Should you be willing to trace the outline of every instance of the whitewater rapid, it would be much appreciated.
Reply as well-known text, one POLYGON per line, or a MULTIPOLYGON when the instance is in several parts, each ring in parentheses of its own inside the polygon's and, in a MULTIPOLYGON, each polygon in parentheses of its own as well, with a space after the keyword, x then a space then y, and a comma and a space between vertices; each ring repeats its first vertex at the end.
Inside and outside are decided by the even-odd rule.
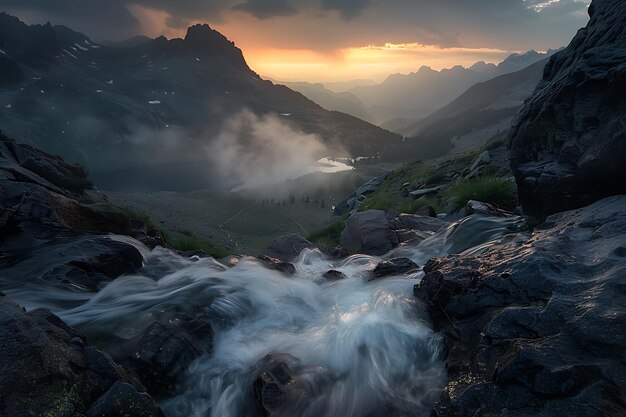
POLYGON ((355 255, 342 260, 331 260, 316 250, 304 250, 294 263, 297 272, 291 277, 267 268, 255 258, 244 257, 232 268, 210 258, 187 259, 161 247, 151 251, 141 247, 146 262, 140 272, 115 279, 96 294, 56 291, 45 295, 32 292, 12 295, 25 304, 49 307, 66 322, 84 332, 96 341, 111 338, 129 339, 137 335, 155 321, 184 314, 209 323, 213 331, 206 353, 193 362, 185 372, 175 396, 163 400, 161 406, 168 417, 234 417, 259 415, 252 386, 260 373, 274 362, 286 365, 294 382, 288 385, 286 406, 274 415, 312 417, 428 416, 431 404, 446 383, 441 341, 430 327, 425 307, 413 295, 413 288, 423 276, 421 272, 372 280, 371 270, 385 257, 406 256, 422 266, 430 257, 483 251, 498 238, 520 229, 522 219, 472 216, 451 225, 416 246, 403 246, 382 257, 355 255), (330 270, 341 271, 347 278, 335 281, 326 280, 323 275, 330 270))

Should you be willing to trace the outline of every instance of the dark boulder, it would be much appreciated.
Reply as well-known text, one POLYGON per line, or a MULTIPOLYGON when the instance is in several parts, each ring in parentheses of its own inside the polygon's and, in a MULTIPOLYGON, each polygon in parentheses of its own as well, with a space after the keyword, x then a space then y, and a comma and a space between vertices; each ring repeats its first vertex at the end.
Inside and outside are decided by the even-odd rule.
POLYGON ((162 413, 152 398, 143 392, 143 387, 105 353, 87 345, 85 338, 50 312, 42 309, 28 313, 6 297, 0 295, 0 393, 0 415, 16 417, 45 416, 49 415, 73 417, 78 415, 117 416, 127 415, 153 417, 161 417, 162 413), (124 385, 124 397, 133 401, 111 401, 107 399, 114 387, 124 385), (100 403, 107 403, 106 413, 94 414, 90 411, 100 403))
POLYGON ((305 249, 310 249, 316 246, 305 238, 297 234, 292 234, 294 233, 281 236, 272 242, 265 252, 266 255, 284 262, 291 262, 298 257, 299 254, 305 249))
POLYGON ((328 409, 330 405, 323 402, 325 392, 332 387, 336 377, 327 369, 320 366, 308 366, 292 355, 281 353, 271 353, 262 358, 251 368, 249 377, 254 396, 254 403, 246 407, 242 414, 248 415, 257 415, 265 417, 289 417, 307 414, 312 415, 328 415, 328 409), (249 413, 252 407, 256 408, 257 414, 249 413))
POLYGON ((261 407, 263 415, 270 416, 276 411, 284 407, 287 395, 286 391, 294 381, 290 374, 288 364, 280 360, 268 359, 268 363, 265 370, 258 376, 253 385, 256 399, 261 407))
POLYGON ((580 30, 567 48, 552 56, 544 71, 544 76, 531 98, 527 101, 514 122, 510 137, 511 165, 517 181, 519 198, 525 212, 543 218, 554 213, 584 206, 607 196, 626 194, 626 97, 626 45, 626 1, 594 0, 589 8, 590 20, 586 28, 580 30))
POLYGON ((484 415, 578 417, 622 416, 626 411, 626 382, 623 359, 626 346, 626 297, 624 275, 626 268, 626 196, 606 198, 586 208, 550 216, 531 236, 522 234, 506 238, 483 254, 466 257, 453 256, 429 261, 424 267, 425 277, 415 288, 415 294, 426 303, 435 329, 444 336, 449 382, 433 411, 439 417, 484 415))
POLYGON ((379 263, 372 272, 373 278, 374 279, 380 278, 391 275, 400 275, 420 267, 408 258, 400 257, 401 258, 396 258, 385 260, 379 263))
POLYGON ((27 288, 33 288, 48 285, 86 291, 96 291, 108 282, 123 274, 134 271, 143 265, 143 256, 139 249, 141 245, 132 239, 111 237, 110 233, 128 235, 133 233, 130 219, 101 202, 94 201, 78 184, 88 182, 84 168, 67 163, 60 158, 26 145, 22 145, 0 134, 0 250, 0 267, 4 271, 0 276, 0 283, 4 289, 23 291, 27 288))
POLYGON ((394 219, 392 223, 395 228, 399 230, 402 229, 413 230, 425 232, 436 232, 446 225, 450 224, 438 218, 411 214, 401 214, 396 218, 394 219))
POLYGON ((148 394, 139 392, 130 384, 118 381, 104 394, 98 399, 86 413, 87 417, 124 417, 128 416, 139 417, 148 417, 163 416, 161 411, 154 401, 148 394))
POLYGON ((108 236, 63 234, 51 236, 52 240, 30 247, 30 241, 15 238, 0 245, 0 250, 5 251, 4 256, 0 258, 0 267, 3 272, 0 276, 0 285, 7 290, 23 290, 31 285, 55 287, 85 291, 96 291, 106 284, 119 276, 139 269, 143 264, 143 255, 136 247, 123 241, 116 240, 108 236), (22 247, 16 247, 19 242, 22 247))
POLYGON ((340 245, 345 248, 351 253, 362 253, 370 255, 382 255, 389 251, 399 244, 396 233, 392 229, 390 224, 384 212, 379 210, 369 210, 351 215, 346 222, 346 225, 340 236, 340 245))
POLYGON ((176 393, 176 385, 186 369, 196 358, 211 351, 213 333, 210 323, 199 318, 195 319, 188 317, 180 317, 173 320, 155 322, 134 338, 124 341, 119 341, 108 349, 116 360, 143 382, 150 394, 157 396, 172 395, 176 393))
POLYGON ((270 269, 278 271, 286 275, 295 275, 296 269, 294 265, 290 263, 281 261, 281 260, 265 255, 261 255, 256 258, 265 266, 270 269))
POLYGON ((328 270, 323 276, 326 280, 331 281, 337 281, 342 280, 347 278, 347 276, 343 273, 339 271, 335 270, 328 270))

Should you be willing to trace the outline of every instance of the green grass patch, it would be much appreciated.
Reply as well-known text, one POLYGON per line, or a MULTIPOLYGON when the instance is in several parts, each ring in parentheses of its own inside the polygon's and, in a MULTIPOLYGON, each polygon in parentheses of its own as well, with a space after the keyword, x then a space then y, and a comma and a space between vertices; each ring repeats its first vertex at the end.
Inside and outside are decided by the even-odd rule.
POLYGON ((514 210, 517 204, 517 197, 515 185, 503 178, 490 176, 485 176, 468 181, 459 182, 445 191, 444 196, 449 199, 453 199, 453 205, 452 210, 455 211, 464 207, 469 200, 476 200, 494 205, 496 207, 505 210, 514 210))
POLYGON ((190 235, 175 239, 170 244, 176 249, 180 251, 202 251, 217 259, 225 257, 231 254, 226 249, 214 246, 208 241, 192 234, 190 235))
POLYGON ((141 221, 145 224, 147 228, 153 228, 159 230, 163 235, 168 245, 177 250, 182 251, 193 251, 200 250, 217 259, 225 257, 231 254, 226 249, 214 246, 211 242, 196 235, 190 231, 182 231, 178 233, 183 236, 176 238, 173 237, 173 233, 156 224, 147 212, 138 211, 125 207, 117 207, 120 211, 124 213, 132 219, 141 221))
POLYGON ((375 193, 368 196, 359 207, 358 211, 375 210, 380 210, 387 211, 391 209, 395 202, 395 197, 388 184, 383 183, 379 189, 375 193))
POLYGON ((140 221, 144 223, 148 229, 155 229, 160 231, 165 239, 166 243, 170 243, 172 236, 172 234, 161 226, 156 223, 147 212, 141 211, 137 211, 127 207, 121 207, 115 206, 114 208, 120 211, 126 215, 132 220, 136 220, 140 221))
POLYGON ((423 197, 419 199, 414 199, 409 197, 404 201, 397 206, 397 213, 402 213, 413 214, 418 210, 424 207, 429 206, 433 207, 436 213, 441 213, 443 210, 440 202, 437 198, 433 197, 423 197))
POLYGON ((345 225, 348 215, 346 214, 332 223, 326 227, 320 230, 309 235, 307 239, 311 242, 331 246, 335 246, 339 244, 340 238, 341 233, 345 227, 345 225))

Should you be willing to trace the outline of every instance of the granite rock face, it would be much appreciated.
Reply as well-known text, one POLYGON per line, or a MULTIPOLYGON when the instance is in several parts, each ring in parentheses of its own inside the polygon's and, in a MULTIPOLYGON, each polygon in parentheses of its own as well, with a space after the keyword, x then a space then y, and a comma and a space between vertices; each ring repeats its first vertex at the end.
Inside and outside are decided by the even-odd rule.
POLYGON ((369 210, 358 212, 351 215, 346 222, 346 225, 340 236, 340 245, 350 253, 360 253, 378 256, 386 253, 402 244, 417 243, 429 237, 437 231, 448 225, 448 223, 434 217, 406 214, 401 214, 395 218, 389 219, 386 213, 380 210, 369 210))
POLYGON ((298 257, 301 252, 305 249, 311 249, 316 246, 305 238, 295 233, 291 233, 279 237, 272 242, 265 252, 267 256, 278 259, 284 262, 291 262, 298 257))
POLYGON ((511 134, 511 165, 517 181, 520 200, 525 212, 543 218, 553 213, 585 206, 604 197, 626 193, 626 94, 626 5, 625 1, 594 0, 589 9, 591 19, 586 27, 580 30, 566 49, 555 54, 545 67, 543 80, 517 116, 511 134))
POLYGON ((88 345, 84 337, 74 329, 66 325, 56 316, 43 308, 27 313, 6 296, 0 296, 0 393, 0 415, 16 417, 37 416, 65 416, 69 417, 86 415, 91 417, 131 415, 145 417, 163 417, 162 412, 152 398, 145 393, 142 385, 106 354, 88 345))
POLYGON ((383 211, 377 210, 369 210, 351 215, 346 222, 346 226, 341 234, 340 241, 340 245, 345 248, 351 253, 362 253, 370 255, 382 255, 389 251, 398 245, 398 237, 392 229, 389 221, 383 211))
POLYGON ((149 238, 159 243, 148 231, 132 223, 128 216, 107 206, 105 198, 92 189, 85 170, 58 157, 26 145, 19 144, 0 133, 0 237, 0 267, 3 272, 0 276, 0 283, 6 292, 26 290, 31 285, 51 284, 65 288, 70 286, 80 291, 95 291, 108 282, 123 274, 142 267, 143 257, 139 249, 141 245, 129 238, 111 235, 134 235, 137 230, 141 229, 145 241, 149 238))
POLYGON ((415 288, 415 294, 426 302, 435 329, 443 334, 448 355, 447 363, 449 382, 433 411, 437 417, 478 416, 562 416, 581 417, 620 416, 626 413, 626 372, 624 352, 626 348, 626 277, 623 273, 626 269, 626 195, 606 198, 585 208, 553 215, 531 235, 520 234, 480 255, 465 257, 454 256, 430 260, 424 267, 425 277, 415 288))

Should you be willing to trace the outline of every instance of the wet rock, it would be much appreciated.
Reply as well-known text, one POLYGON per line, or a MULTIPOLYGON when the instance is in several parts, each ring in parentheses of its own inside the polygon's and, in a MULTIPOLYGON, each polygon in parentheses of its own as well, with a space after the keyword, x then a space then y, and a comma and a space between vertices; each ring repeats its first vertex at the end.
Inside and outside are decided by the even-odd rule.
POLYGON ((106 393, 99 398, 87 412, 87 417, 121 417, 125 416, 142 417, 164 417, 159 407, 155 404, 153 399, 147 394, 138 392, 130 384, 121 382, 116 382, 106 393))
POLYGON ((256 258, 261 261, 263 265, 270 269, 276 270, 287 275, 295 275, 296 269, 294 265, 290 263, 281 261, 278 259, 265 255, 261 255, 256 258))
MULTIPOLYGON (((320 366, 310 367, 303 365, 299 359, 289 354, 273 353, 267 355, 256 363, 250 371, 251 384, 254 395, 254 407, 258 410, 257 415, 268 417, 289 417, 302 415, 313 412, 313 415, 327 415, 329 405, 318 402, 320 398, 332 385, 335 378, 328 370, 320 366)), ((251 411, 245 410, 246 414, 251 411)))
POLYGON ((128 235, 133 233, 129 217, 113 210, 99 202, 93 201, 79 185, 88 182, 84 168, 64 162, 61 158, 46 153, 26 145, 21 145, 0 134, 0 234, 3 238, 0 242, 0 267, 4 271, 0 278, 0 284, 7 290, 18 289, 22 291, 27 286, 50 285, 84 291, 95 291, 111 280, 142 267, 143 257, 138 247, 142 245, 131 239, 111 237, 110 233, 128 235))
POLYGON ((14 239, 4 242, 0 247, 5 253, 0 259, 0 268, 4 272, 0 277, 0 283, 4 289, 22 289, 27 284, 36 284, 60 287, 66 289, 71 288, 84 291, 96 291, 107 283, 123 274, 138 270, 143 264, 143 256, 134 245, 105 236, 79 235, 60 232, 51 236, 51 240, 33 247, 30 240, 14 239))
POLYGON ((401 257, 399 258, 394 258, 382 261, 375 268, 372 273, 374 279, 383 277, 391 275, 400 275, 420 267, 408 258, 401 257))
POLYGON ((391 222, 396 229, 403 229, 421 231, 436 232, 449 224, 445 221, 432 217, 422 216, 413 214, 401 214, 391 222))
POLYGON ((109 349, 118 362, 122 364, 142 381, 150 393, 157 396, 172 395, 176 393, 176 385, 180 377, 191 363, 202 354, 206 354, 211 351, 213 332, 209 322, 187 317, 153 323, 140 334, 129 340, 117 343, 109 349))
POLYGON ((431 236, 432 236, 433 232, 427 232, 415 230, 410 230, 403 229, 399 230, 396 230, 396 234, 398 238, 399 244, 417 244, 431 236))
POLYGON ((465 216, 470 216, 476 214, 491 216, 500 217, 510 217, 514 216, 514 214, 497 208, 489 203, 484 203, 479 201, 473 200, 469 200, 465 208, 465 216))
POLYGON ((305 249, 310 249, 315 247, 315 245, 300 235, 291 233, 280 237, 272 242, 265 252, 266 255, 284 262, 291 262, 298 257, 299 254, 305 249))
POLYGON ((346 222, 346 226, 342 232, 340 238, 340 245, 345 248, 351 253, 362 253, 370 255, 382 255, 398 245, 398 239, 383 211, 377 210, 369 210, 351 215, 346 222))
POLYGON ((254 387, 255 395, 261 406, 265 415, 270 415, 284 406, 285 399, 286 395, 285 390, 289 384, 294 381, 289 372, 287 364, 280 361, 276 363, 270 363, 271 366, 261 374, 254 383, 254 387))
POLYGON ((399 244, 417 244, 431 236, 436 231, 449 224, 443 220, 432 217, 407 214, 401 214, 390 222, 392 228, 396 233, 399 244))
POLYGON ((515 239, 507 238, 481 255, 430 260, 424 267, 425 277, 415 288, 415 294, 426 303, 435 329, 444 335, 449 381, 434 410, 434 415, 441 417, 482 415, 599 417, 623 415, 626 410, 623 394, 626 388, 622 362, 626 341, 626 294, 623 290, 626 259, 621 255, 626 231, 626 195, 602 200, 588 207, 551 216, 531 235, 518 234, 515 239))
POLYGON ((151 397, 142 392, 144 388, 105 353, 87 345, 85 338, 50 312, 42 309, 27 313, 7 297, 0 297, 0 393, 0 414, 7 416, 45 416, 49 415, 73 417, 77 415, 120 416, 126 415, 149 416, 163 416, 158 407, 151 397), (109 391, 119 384, 123 385, 128 396, 142 400, 131 403, 108 402, 107 414, 90 414, 90 410, 99 403, 106 400, 109 391))
POLYGON ((326 280, 331 281, 337 281, 342 280, 347 278, 347 276, 343 273, 339 271, 335 270, 328 270, 323 276, 326 280))
POLYGON ((626 20, 626 3, 621 1, 594 0, 589 8, 590 20, 586 28, 579 30, 567 48, 553 55, 545 68, 543 77, 534 94, 525 104, 514 122, 510 137, 511 165, 517 181, 519 198, 525 212, 541 218, 554 213, 584 206, 609 195, 626 194, 626 95, 626 67, 622 65, 626 58, 626 32, 623 25, 626 20))
POLYGON ((148 225, 142 221, 138 220, 131 220, 131 226, 132 230, 130 234, 133 238, 141 242, 149 248, 153 249, 158 246, 165 247, 167 246, 167 242, 165 237, 162 231, 154 227, 148 225))

